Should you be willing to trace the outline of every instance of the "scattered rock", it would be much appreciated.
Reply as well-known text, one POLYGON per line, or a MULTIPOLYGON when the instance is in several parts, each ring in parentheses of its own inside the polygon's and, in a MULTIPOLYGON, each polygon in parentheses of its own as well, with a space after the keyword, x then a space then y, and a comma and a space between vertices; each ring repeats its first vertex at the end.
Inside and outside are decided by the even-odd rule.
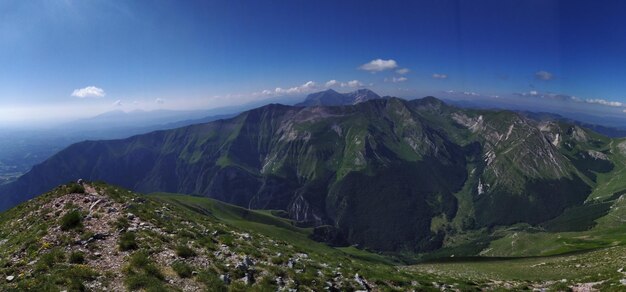
POLYGON ((275 279, 277 285, 282 288, 283 287, 285 286, 285 283, 282 277, 281 278, 280 276, 275 279))
POLYGON ((242 271, 246 271, 248 270, 248 266, 245 264, 240 262, 235 265, 235 268, 240 270, 242 271))
POLYGON ((254 284, 255 281, 254 274, 252 271, 247 271, 244 278, 244 282, 246 285, 250 285, 254 284))
POLYGON ((223 274, 219 276, 220 280, 224 282, 225 284, 229 285, 231 281, 230 280, 230 276, 227 274, 223 274))
POLYGON ((246 256, 248 255, 244 256, 243 263, 248 266, 252 266, 254 265, 254 261, 248 256, 246 256))
POLYGON ((90 213, 102 200, 103 199, 99 199, 91 205, 89 209, 90 213))
POLYGON ((364 278, 357 273, 354 278, 357 283, 363 287, 366 291, 370 291, 371 289, 369 285, 364 278))

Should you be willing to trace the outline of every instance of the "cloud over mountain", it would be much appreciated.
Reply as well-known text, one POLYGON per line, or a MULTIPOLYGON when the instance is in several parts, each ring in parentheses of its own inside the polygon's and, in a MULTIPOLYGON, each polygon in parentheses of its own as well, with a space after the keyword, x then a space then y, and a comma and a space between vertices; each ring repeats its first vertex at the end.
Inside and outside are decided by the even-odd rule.
POLYGON ((88 98, 93 97, 95 98, 100 97, 104 97, 106 94, 104 90, 95 86, 90 86, 83 88, 79 89, 75 89, 72 93, 71 96, 81 98, 88 98))
POLYGON ((397 68, 398 66, 397 62, 395 60, 391 59, 387 60, 380 59, 376 59, 360 66, 359 69, 366 71, 373 72, 378 72, 397 68))

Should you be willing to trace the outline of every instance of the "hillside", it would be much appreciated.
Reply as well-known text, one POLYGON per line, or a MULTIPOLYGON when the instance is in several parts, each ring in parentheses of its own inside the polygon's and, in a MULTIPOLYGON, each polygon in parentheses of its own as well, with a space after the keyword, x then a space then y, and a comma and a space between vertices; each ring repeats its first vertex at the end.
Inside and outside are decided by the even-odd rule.
POLYGON ((280 105, 269 105, 246 112, 233 118, 166 131, 158 131, 121 140, 81 142, 68 147, 13 183, 0 187, 2 206, 7 208, 63 182, 78 179, 103 180, 145 193, 161 191, 205 196, 247 208, 282 210, 301 225, 321 227, 319 232, 333 234, 343 242, 383 251, 427 251, 437 249, 452 241, 455 234, 520 223, 539 225, 561 215, 567 208, 581 205, 593 190, 597 174, 610 172, 613 168, 610 139, 574 125, 550 122, 536 122, 514 112, 467 110, 449 106, 433 97, 410 101, 394 98, 372 100, 349 106, 329 107, 295 107, 280 105))
POLYGON ((0 259, 2 259, 0 289, 37 290, 107 290, 120 291, 129 289, 201 291, 207 289, 211 291, 239 291, 247 289, 262 291, 273 291, 280 289, 322 290, 326 288, 345 290, 363 289, 365 284, 371 287, 395 286, 392 281, 411 286, 408 275, 388 265, 360 260, 349 254, 306 239, 306 232, 293 227, 285 220, 208 200, 166 195, 142 197, 125 190, 102 184, 89 184, 82 188, 76 184, 62 186, 27 203, 0 215, 0 259), (365 279, 362 275, 379 273, 385 277, 365 279))
POLYGON ((558 289, 580 287, 594 287, 609 291, 619 291, 624 277, 623 260, 626 248, 619 246, 590 253, 555 257, 488 261, 468 260, 422 263, 414 266, 404 266, 387 257, 352 248, 335 248, 309 240, 312 230, 297 227, 289 220, 274 216, 274 212, 252 211, 205 198, 169 194, 139 195, 123 189, 101 183, 88 183, 82 187, 73 183, 58 187, 45 194, 0 214, 0 290, 7 291, 73 291, 134 290, 157 291, 287 291, 294 288, 300 291, 349 291, 360 290, 383 291, 425 291, 454 290, 472 291, 498 289, 558 289))

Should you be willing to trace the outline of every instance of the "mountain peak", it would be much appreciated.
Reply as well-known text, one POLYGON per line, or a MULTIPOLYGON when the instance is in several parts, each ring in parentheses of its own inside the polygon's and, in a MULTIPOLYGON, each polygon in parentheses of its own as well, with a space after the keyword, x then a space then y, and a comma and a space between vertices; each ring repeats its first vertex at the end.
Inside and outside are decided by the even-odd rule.
POLYGON ((424 107, 435 108, 439 108, 445 105, 447 105, 443 101, 435 97, 431 96, 427 96, 420 99, 413 100, 412 102, 420 106, 424 107))
POLYGON ((373 99, 380 99, 381 97, 374 92, 368 89, 363 88, 352 92, 346 93, 340 93, 332 89, 327 89, 327 90, 309 94, 306 98, 302 103, 297 104, 297 106, 329 106, 350 105, 362 102, 373 99))

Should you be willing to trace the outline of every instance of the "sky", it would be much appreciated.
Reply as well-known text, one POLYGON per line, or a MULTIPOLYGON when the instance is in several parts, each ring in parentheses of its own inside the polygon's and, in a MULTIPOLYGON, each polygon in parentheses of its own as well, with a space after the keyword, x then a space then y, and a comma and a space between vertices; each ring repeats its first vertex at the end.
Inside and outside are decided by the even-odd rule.
POLYGON ((551 0, 507 1, 450 1, 444 0, 422 1, 233 1, 127 1, 105 0, 80 1, 0 0, 0 125, 53 122, 92 116, 112 110, 207 109, 243 104, 284 96, 299 96, 329 88, 343 92, 368 87, 380 94, 411 98, 433 95, 437 97, 503 103, 546 105, 601 115, 626 116, 626 3, 622 1, 555 1, 551 0))

